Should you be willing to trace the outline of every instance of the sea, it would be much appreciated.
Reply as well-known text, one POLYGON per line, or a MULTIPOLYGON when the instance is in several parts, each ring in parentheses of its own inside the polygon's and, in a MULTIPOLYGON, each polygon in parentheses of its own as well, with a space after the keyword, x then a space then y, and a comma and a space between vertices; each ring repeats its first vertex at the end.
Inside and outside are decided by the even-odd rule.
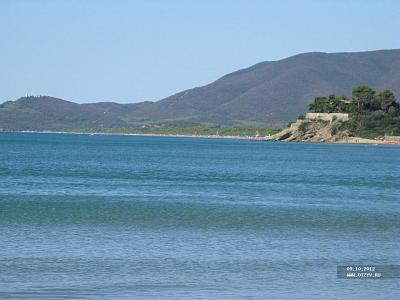
POLYGON ((362 145, 311 143, 261 142, 229 139, 37 133, 4 133, 0 134, 0 299, 400 299, 400 278, 337 278, 337 266, 382 265, 400 265, 400 147, 393 145, 362 145))

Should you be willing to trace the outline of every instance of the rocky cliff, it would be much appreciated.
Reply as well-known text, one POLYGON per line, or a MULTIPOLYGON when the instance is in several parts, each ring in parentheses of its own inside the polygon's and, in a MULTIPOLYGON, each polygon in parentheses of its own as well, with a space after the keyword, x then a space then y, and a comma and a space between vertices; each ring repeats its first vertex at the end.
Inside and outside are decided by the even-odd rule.
POLYGON ((299 119, 294 122, 287 128, 276 134, 271 137, 275 140, 282 141, 298 141, 321 142, 341 142, 348 139, 350 137, 349 132, 345 130, 341 130, 342 121, 336 120, 330 121, 320 120, 299 119))

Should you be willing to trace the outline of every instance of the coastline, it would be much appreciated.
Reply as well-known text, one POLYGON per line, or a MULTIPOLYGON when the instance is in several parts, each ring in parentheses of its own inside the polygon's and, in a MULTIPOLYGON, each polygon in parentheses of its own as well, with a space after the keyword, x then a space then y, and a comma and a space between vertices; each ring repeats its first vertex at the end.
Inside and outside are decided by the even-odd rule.
POLYGON ((44 131, 26 130, 21 131, 20 129, 15 131, 2 131, 0 132, 15 133, 21 133, 44 134, 61 134, 82 135, 86 135, 93 136, 97 135, 116 136, 137 136, 160 137, 172 137, 195 138, 201 138, 224 139, 229 139, 250 140, 254 140, 267 141, 267 139, 261 137, 241 136, 237 136, 231 135, 227 136, 219 135, 204 135, 190 134, 192 135, 186 134, 172 134, 150 133, 119 133, 97 132, 91 132, 69 131, 47 131, 49 130, 44 131))
POLYGON ((379 145, 400 145, 400 142, 388 141, 383 139, 379 140, 369 139, 358 137, 348 137, 348 138, 335 141, 309 141, 305 140, 301 141, 280 141, 270 137, 241 136, 229 135, 226 136, 222 135, 209 135, 187 134, 171 134, 149 133, 119 133, 97 132, 96 133, 80 131, 50 131, 48 130, 44 131, 26 130, 21 131, 0 131, 0 132, 15 133, 49 134, 60 134, 83 135, 96 136, 94 135, 117 136, 132 136, 155 137, 169 137, 192 138, 226 139, 237 140, 259 141, 262 142, 273 142, 296 143, 314 143, 337 144, 354 144, 379 145))
POLYGON ((284 129, 272 136, 273 140, 289 142, 308 142, 321 143, 344 144, 351 144, 388 145, 400 145, 400 138, 396 136, 378 136, 374 138, 365 138, 357 136, 353 136, 348 130, 338 130, 338 126, 340 126, 341 122, 340 116, 343 117, 342 115, 326 113, 326 114, 314 116, 314 114, 308 114, 303 118, 299 118, 284 129))

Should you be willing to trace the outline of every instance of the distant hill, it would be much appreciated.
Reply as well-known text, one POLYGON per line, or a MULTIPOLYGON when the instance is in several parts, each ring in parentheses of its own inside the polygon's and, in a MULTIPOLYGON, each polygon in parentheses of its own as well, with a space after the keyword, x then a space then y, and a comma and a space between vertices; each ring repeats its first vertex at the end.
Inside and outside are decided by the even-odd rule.
POLYGON ((400 98, 400 50, 382 50, 378 51, 345 53, 305 53, 277 61, 265 62, 228 74, 208 85, 187 90, 155 102, 146 102, 131 104, 120 104, 107 102, 88 104, 78 104, 51 97, 24 97, 14 101, 8 101, 0 106, 0 128, 20 130, 53 130, 62 129, 134 127, 149 123, 165 123, 184 124, 209 123, 223 125, 263 124, 268 125, 285 124, 307 110, 307 105, 318 95, 325 95, 331 93, 350 95, 353 87, 363 84, 367 84, 377 90, 390 89, 400 98))
POLYGON ((23 97, 15 101, 9 101, 0 105, 0 127, 4 130, 60 130, 64 129, 73 130, 85 129, 118 128, 127 128, 138 125, 140 120, 138 118, 133 122, 128 115, 145 106, 150 102, 145 102, 133 104, 121 104, 109 102, 104 102, 84 104, 79 104, 48 96, 41 96, 39 97, 29 96, 23 97))

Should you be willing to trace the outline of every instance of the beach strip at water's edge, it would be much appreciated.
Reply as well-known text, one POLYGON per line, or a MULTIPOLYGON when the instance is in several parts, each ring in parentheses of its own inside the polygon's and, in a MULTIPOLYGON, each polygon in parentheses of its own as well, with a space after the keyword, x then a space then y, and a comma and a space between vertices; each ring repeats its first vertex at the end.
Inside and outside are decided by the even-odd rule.
POLYGON ((94 136, 98 135, 113 136, 133 136, 156 137, 171 137, 194 138, 207 138, 230 139, 251 140, 261 140, 266 141, 266 139, 258 138, 259 137, 226 135, 227 136, 219 135, 209 135, 187 134, 172 134, 150 133, 129 133, 107 132, 102 132, 68 131, 54 131, 46 130, 42 131, 30 130, 17 130, 13 131, 0 131, 0 133, 4 132, 5 133, 21 133, 44 134, 60 134, 81 135, 85 135, 94 136))
POLYGON ((400 142, 394 141, 381 140, 369 139, 358 137, 350 137, 346 139, 335 141, 292 141, 294 142, 279 141, 275 140, 268 136, 264 137, 248 136, 222 135, 209 135, 187 134, 170 134, 148 133, 120 133, 100 132, 92 133, 94 132, 64 131, 53 131, 47 130, 43 131, 23 130, 17 131, 0 131, 0 133, 21 133, 44 134, 61 134, 82 135, 97 136, 95 135, 114 136, 132 136, 155 137, 169 137, 192 138, 226 139, 243 140, 265 142, 273 142, 296 143, 316 143, 339 144, 358 144, 381 145, 400 145, 400 142))

